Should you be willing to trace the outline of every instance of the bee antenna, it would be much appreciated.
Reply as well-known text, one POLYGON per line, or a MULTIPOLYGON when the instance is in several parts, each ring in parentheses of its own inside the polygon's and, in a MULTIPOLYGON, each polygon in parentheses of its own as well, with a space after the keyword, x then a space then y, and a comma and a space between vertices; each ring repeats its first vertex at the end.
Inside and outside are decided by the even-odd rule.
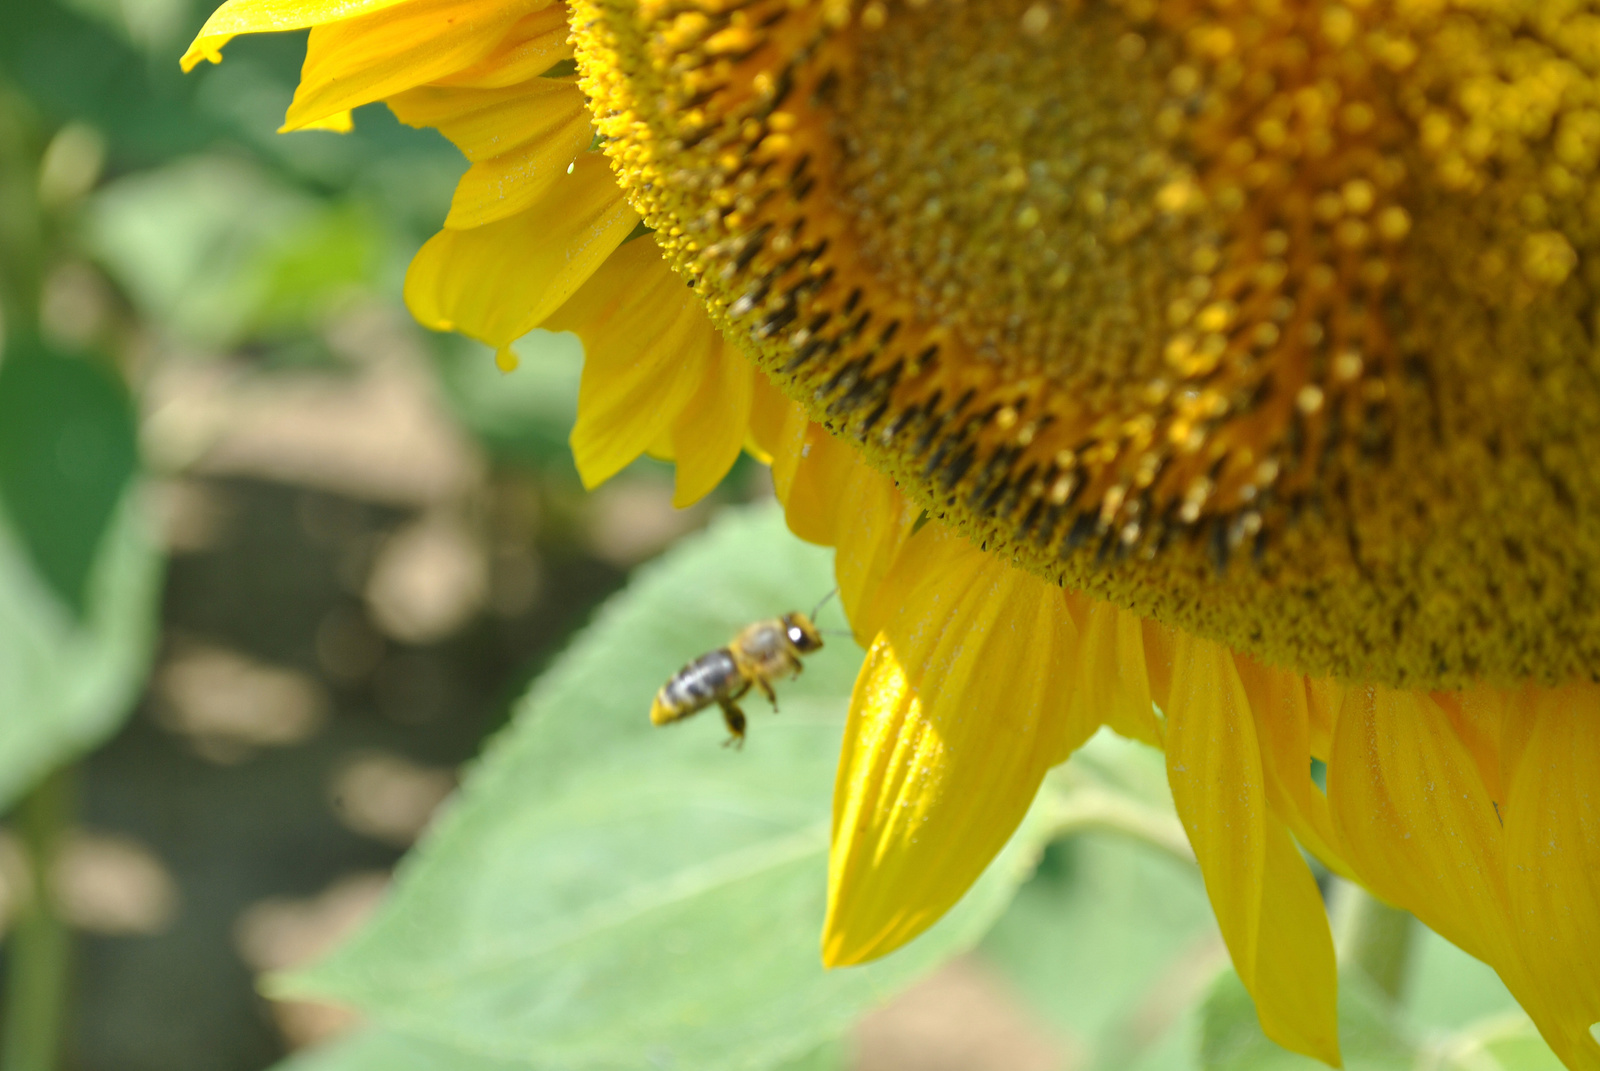
POLYGON ((837 594, 839 589, 836 585, 835 587, 822 597, 816 605, 810 615, 811 619, 814 621, 822 608, 837 594))

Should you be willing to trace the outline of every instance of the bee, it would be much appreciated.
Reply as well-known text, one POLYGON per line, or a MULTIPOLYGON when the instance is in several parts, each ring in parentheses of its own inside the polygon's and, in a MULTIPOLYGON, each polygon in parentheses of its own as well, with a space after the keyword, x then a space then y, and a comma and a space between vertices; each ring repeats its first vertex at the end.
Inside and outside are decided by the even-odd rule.
POLYGON ((715 703, 720 708, 731 737, 724 744, 742 747, 748 720, 737 702, 754 686, 778 709, 772 681, 798 675, 802 670, 802 657, 823 648, 822 635, 812 622, 816 609, 809 615, 797 611, 750 624, 739 632, 728 645, 705 654, 686 665, 660 688, 652 703, 651 722, 658 726, 681 720, 715 703))

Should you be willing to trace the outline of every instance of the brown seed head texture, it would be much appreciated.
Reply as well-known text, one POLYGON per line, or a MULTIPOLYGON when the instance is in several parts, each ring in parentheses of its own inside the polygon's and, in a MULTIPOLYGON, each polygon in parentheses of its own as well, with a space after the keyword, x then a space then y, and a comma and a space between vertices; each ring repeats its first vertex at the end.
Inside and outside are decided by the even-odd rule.
POLYGON ((573 0, 580 78, 612 167, 671 263, 704 298, 716 323, 816 418, 855 443, 919 504, 1026 569, 1282 666, 1409 687, 1595 678, 1600 659, 1600 368, 1594 295, 1600 264, 1600 1, 1563 0, 573 0))

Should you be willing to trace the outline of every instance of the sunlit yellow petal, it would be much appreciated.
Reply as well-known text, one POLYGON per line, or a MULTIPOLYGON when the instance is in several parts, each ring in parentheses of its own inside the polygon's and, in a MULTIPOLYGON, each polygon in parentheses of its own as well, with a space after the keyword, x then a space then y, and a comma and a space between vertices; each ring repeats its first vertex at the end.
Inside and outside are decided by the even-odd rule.
POLYGON ((559 61, 571 57, 572 49, 569 39, 568 12, 564 3, 554 2, 525 16, 512 26, 498 45, 487 55, 476 63, 435 80, 433 84, 466 88, 497 88, 512 85, 544 74, 559 61))
POLYGON ((551 0, 411 0, 405 5, 337 22, 315 26, 310 34, 301 79, 282 129, 293 130, 338 111, 369 103, 436 79, 479 62, 499 45, 509 28, 530 11, 546 6, 551 0))
POLYGON ((390 97, 387 103, 401 121, 411 126, 436 128, 461 150, 473 165, 458 183, 445 227, 468 229, 516 214, 547 194, 588 146, 593 136, 581 94, 571 82, 535 77, 525 82, 502 88, 487 89, 422 86, 390 97))
POLYGON ((1593 775, 1600 767, 1600 687, 1584 684, 1542 691, 1530 709, 1532 724, 1509 787, 1505 818, 1506 860, 1512 924, 1529 977, 1539 994, 1516 993, 1552 1047, 1572 1068, 1600 1069, 1600 1047, 1589 1028, 1600 1021, 1600 787, 1593 775))
POLYGON ((700 388, 703 375, 714 368, 724 344, 686 286, 666 265, 652 241, 643 237, 621 247, 568 302, 547 319, 547 328, 577 332, 585 347, 578 418, 570 438, 579 472, 587 487, 596 487, 648 450, 660 456, 672 454, 670 432, 674 422, 700 388))
POLYGON ((250 33, 290 31, 369 14, 415 0, 228 0, 212 13, 180 60, 183 71, 190 71, 202 60, 220 63, 222 48, 233 36, 250 33))
POLYGON ((573 174, 559 179, 551 196, 519 215, 471 230, 444 230, 428 241, 414 259, 406 277, 405 299, 416 319, 434 330, 455 330, 500 349, 541 323, 575 293, 636 225, 637 219, 610 178, 604 159, 587 154, 577 162, 573 174))
POLYGON ((1336 970, 1331 936, 1317 887, 1282 822, 1271 810, 1250 700, 1230 652, 1213 643, 1184 635, 1178 638, 1166 734, 1168 772, 1175 803, 1197 857, 1214 912, 1238 974, 1254 999, 1264 1032, 1279 1044, 1335 1065, 1339 1063, 1336 1006, 1336 970))
MULTIPOLYGON (((709 356, 698 373, 700 384, 673 421, 670 433, 675 471, 674 505, 682 509, 701 499, 721 482, 740 454, 747 436, 753 378, 759 374, 748 360, 719 337, 698 303, 690 302, 705 324, 705 329, 716 341, 708 350, 709 356)), ((657 259, 663 273, 672 274, 658 254, 657 259)))
POLYGON ((352 111, 344 110, 305 124, 299 129, 306 130, 321 130, 339 133, 348 133, 354 128, 352 111))
POLYGON ((877 638, 856 683, 835 790, 828 915, 823 936, 823 960, 832 967, 864 962, 892 951, 930 926, 962 896, 1008 839, 1026 812, 1048 767, 1066 758, 1095 728, 1067 722, 1058 683, 1069 678, 1076 630, 1056 589, 973 547, 934 522, 910 538, 887 584, 903 583, 900 607, 877 638))

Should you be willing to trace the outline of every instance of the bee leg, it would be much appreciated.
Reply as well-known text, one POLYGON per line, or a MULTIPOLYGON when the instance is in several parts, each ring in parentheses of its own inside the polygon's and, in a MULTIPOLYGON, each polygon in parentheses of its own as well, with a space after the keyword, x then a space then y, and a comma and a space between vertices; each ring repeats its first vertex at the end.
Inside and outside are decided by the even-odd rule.
POLYGON ((742 749, 745 737, 746 723, 746 717, 737 703, 727 699, 719 699, 718 703, 730 734, 724 745, 742 749))
POLYGON ((778 709, 775 693, 768 681, 760 677, 756 677, 754 682, 772 706, 775 713, 778 709))

